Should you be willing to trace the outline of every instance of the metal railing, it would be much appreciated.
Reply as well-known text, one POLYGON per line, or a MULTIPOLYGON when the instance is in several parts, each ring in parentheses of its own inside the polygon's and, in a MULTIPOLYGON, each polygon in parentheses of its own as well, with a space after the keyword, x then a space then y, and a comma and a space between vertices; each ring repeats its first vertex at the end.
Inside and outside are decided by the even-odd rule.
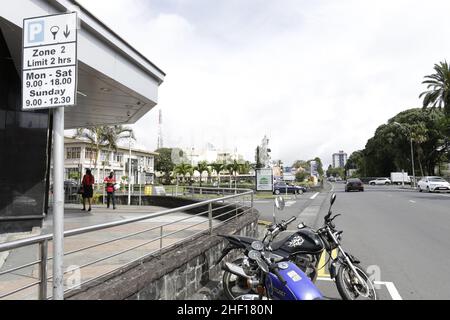
MULTIPOLYGON (((157 254, 161 254, 162 250, 203 233, 212 233, 213 229, 232 219, 251 211, 253 207, 253 191, 246 189, 224 190, 219 193, 219 197, 172 209, 165 210, 136 217, 65 231, 64 238, 66 242, 78 236, 85 236, 94 232, 106 231, 110 238, 100 241, 86 241, 89 237, 76 240, 82 243, 81 247, 71 249, 64 252, 65 268, 65 293, 72 291, 143 259, 157 254), (124 234, 119 231, 120 236, 112 236, 114 228, 136 224, 141 222, 156 223, 150 226, 124 234), (100 253, 109 252, 100 258, 97 253, 91 254, 95 257, 89 261, 82 261, 89 256, 89 250, 104 246, 100 253), (121 240, 128 240, 139 235, 141 239, 135 239, 130 243, 134 245, 119 244, 121 240), (122 256, 118 261, 113 261, 110 269, 107 264, 99 266, 99 263, 107 261, 122 256), (166 217, 173 215, 172 221, 166 222, 158 222, 156 218, 166 217), (83 279, 82 270, 90 267, 89 275, 83 279), (123 256, 141 248, 140 252, 133 256, 123 256), (100 272, 93 272, 95 264, 100 272), (181 238, 180 233, 191 233, 181 238), (200 211, 193 213, 185 214, 188 211, 200 211), (111 243, 115 246, 107 248, 111 243), (228 192, 233 194, 224 195, 228 192)), ((48 292, 49 282, 52 278, 49 261, 54 257, 49 256, 53 235, 47 234, 0 244, 0 253, 13 250, 24 250, 32 246, 37 246, 38 258, 27 263, 0 271, 0 298, 25 299, 35 298, 42 299, 50 299, 48 292), (37 276, 22 276, 16 272, 33 267, 32 274, 37 273, 37 276), (8 277, 7 281, 2 281, 2 277, 8 277), (24 282, 24 277, 30 281, 24 282)), ((208 188, 190 188, 191 192, 203 194, 209 192, 208 188)))

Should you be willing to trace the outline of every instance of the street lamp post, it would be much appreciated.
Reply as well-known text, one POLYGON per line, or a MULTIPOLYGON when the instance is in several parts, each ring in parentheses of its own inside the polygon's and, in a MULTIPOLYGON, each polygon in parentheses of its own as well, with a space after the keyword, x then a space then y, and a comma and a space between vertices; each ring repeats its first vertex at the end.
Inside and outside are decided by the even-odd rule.
POLYGON ((401 127, 406 129, 409 132, 410 140, 411 157, 412 169, 413 179, 412 186, 415 187, 416 178, 415 177, 415 172, 414 157, 413 146, 413 142, 412 133, 410 129, 409 129, 403 125, 397 122, 394 122, 394 124, 401 127))
POLYGON ((129 139, 129 161, 128 184, 128 205, 131 205, 131 136, 129 139))

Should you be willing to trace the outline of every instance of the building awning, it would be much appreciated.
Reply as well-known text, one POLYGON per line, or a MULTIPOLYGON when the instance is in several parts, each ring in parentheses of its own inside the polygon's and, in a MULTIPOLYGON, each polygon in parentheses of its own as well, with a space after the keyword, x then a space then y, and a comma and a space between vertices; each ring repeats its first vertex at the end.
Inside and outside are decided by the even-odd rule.
POLYGON ((77 105, 65 108, 65 128, 70 129, 97 125, 130 124, 134 123, 155 106, 158 101, 158 87, 163 81, 166 74, 76 2, 69 0, 15 0, 2 7, 0 15, 0 27, 7 43, 20 77, 22 68, 22 22, 24 18, 62 13, 69 11, 77 11, 79 19, 78 42, 78 84, 77 105))

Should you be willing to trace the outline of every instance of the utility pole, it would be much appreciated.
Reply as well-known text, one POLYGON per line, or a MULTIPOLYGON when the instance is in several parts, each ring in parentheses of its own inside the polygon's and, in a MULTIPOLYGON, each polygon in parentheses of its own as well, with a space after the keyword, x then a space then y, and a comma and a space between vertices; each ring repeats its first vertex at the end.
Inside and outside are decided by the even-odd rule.
POLYGON ((412 169, 413 177, 413 181, 412 186, 415 188, 416 183, 415 172, 414 158, 413 145, 412 133, 410 130, 410 139, 411 153, 412 169))
POLYGON ((397 122, 394 122, 393 124, 401 127, 406 129, 408 131, 410 139, 411 158, 412 167, 413 181, 412 180, 411 185, 414 189, 416 184, 415 169, 414 158, 413 143, 412 130, 401 124, 397 122))

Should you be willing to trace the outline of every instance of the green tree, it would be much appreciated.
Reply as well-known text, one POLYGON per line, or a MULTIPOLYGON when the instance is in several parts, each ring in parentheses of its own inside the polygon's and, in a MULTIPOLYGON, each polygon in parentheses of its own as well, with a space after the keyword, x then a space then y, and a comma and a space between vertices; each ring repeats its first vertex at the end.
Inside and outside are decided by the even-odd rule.
MULTIPOLYGON (((95 151, 94 167, 95 167, 97 174, 97 182, 100 178, 100 173, 98 169, 98 161, 100 150, 105 149, 109 151, 113 150, 117 150, 118 143, 125 139, 135 139, 133 131, 131 128, 124 127, 120 125, 114 126, 98 126, 94 127, 82 128, 77 129, 74 138, 82 138, 88 140, 90 145, 90 148, 95 151)), ((105 166, 108 163, 104 163, 105 166)))
POLYGON ((246 162, 240 163, 239 171, 238 169, 239 174, 249 174, 249 173, 251 169, 251 165, 249 161, 244 161, 246 162))
POLYGON ((261 163, 260 156, 260 146, 257 146, 256 151, 255 157, 256 165, 256 169, 259 169, 263 167, 263 164, 261 163))
POLYGON ((194 170, 192 166, 189 164, 184 163, 180 163, 174 167, 173 172, 177 175, 181 175, 183 179, 183 183, 185 183, 186 179, 186 176, 189 174, 192 178, 194 170))
POLYGON ((443 107, 445 114, 450 118, 450 70, 449 65, 446 61, 438 63, 434 67, 435 73, 424 77, 426 80, 421 83, 428 85, 427 86, 427 91, 421 93, 419 97, 420 98, 424 97, 423 102, 423 108, 429 107, 434 108, 438 107, 440 109, 443 107))
POLYGON ((202 176, 205 171, 209 174, 211 170, 207 162, 205 161, 201 161, 203 162, 199 162, 193 169, 198 172, 199 172, 200 176, 200 181, 199 179, 200 185, 201 188, 202 184, 202 176))
POLYGON ((235 182, 235 189, 237 185, 236 177, 239 171, 241 167, 241 165, 238 161, 234 160, 232 160, 234 161, 226 165, 226 167, 230 174, 231 177, 232 175, 235 182))
POLYGON ((216 172, 217 176, 218 185, 220 186, 220 173, 225 169, 225 165, 224 164, 219 162, 215 162, 210 164, 210 167, 216 172))
POLYGON ((438 149, 444 142, 441 123, 444 116, 443 112, 438 109, 422 109, 416 108, 401 112, 384 124, 378 127, 373 138, 369 139, 363 152, 364 160, 363 159, 365 173, 371 177, 389 176, 390 172, 403 170, 408 170, 411 166, 410 139, 413 140, 415 164, 419 166, 417 172, 421 171, 422 174, 434 175, 434 170, 443 151, 438 151, 438 149))
POLYGON ((367 176, 366 172, 364 150, 360 150, 353 152, 349 157, 345 166, 346 173, 350 170, 356 170, 355 176, 367 176))
POLYGON ((170 176, 175 167, 175 163, 173 162, 172 155, 172 148, 161 148, 154 151, 159 154, 155 157, 155 167, 156 171, 163 173, 165 183, 168 184, 170 183, 170 176))
POLYGON ((303 182, 308 178, 308 174, 306 172, 302 171, 298 171, 295 175, 295 178, 297 182, 303 182))

